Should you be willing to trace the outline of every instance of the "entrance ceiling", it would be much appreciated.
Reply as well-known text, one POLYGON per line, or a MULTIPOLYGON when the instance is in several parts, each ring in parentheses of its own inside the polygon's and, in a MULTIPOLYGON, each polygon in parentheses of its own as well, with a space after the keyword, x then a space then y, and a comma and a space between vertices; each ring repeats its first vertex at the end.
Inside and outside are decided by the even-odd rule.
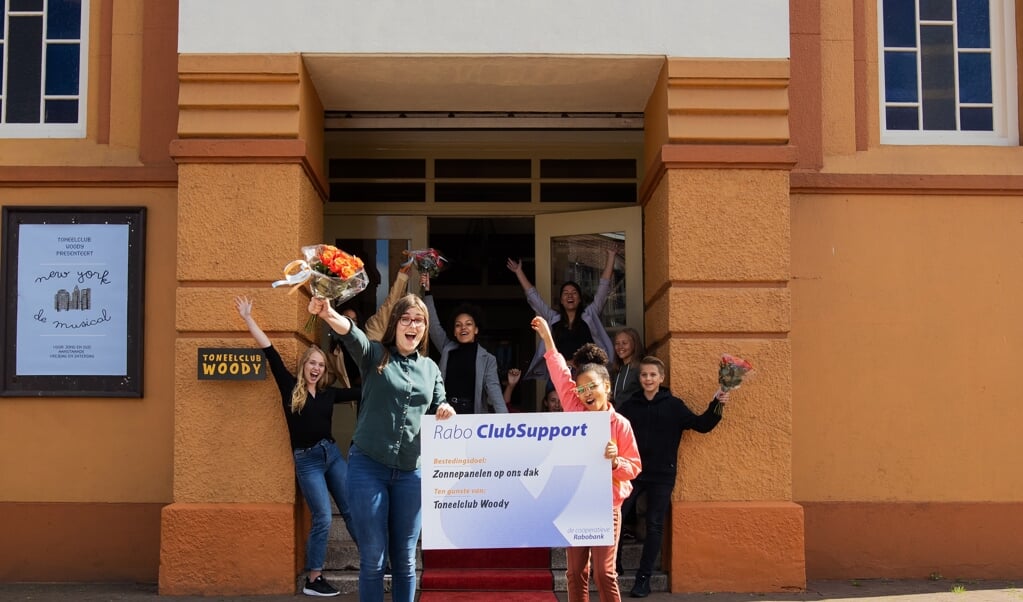
POLYGON ((498 111, 531 112, 642 112, 665 60, 662 56, 603 57, 563 56, 439 56, 407 56, 304 54, 303 58, 326 111, 458 111, 475 112, 498 111))

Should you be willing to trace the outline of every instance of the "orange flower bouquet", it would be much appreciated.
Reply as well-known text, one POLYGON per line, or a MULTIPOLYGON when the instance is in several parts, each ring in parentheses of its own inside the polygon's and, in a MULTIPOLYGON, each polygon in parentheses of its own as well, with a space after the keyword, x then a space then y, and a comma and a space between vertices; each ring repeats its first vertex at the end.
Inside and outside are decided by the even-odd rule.
POLYGON ((303 283, 308 283, 313 296, 326 299, 340 303, 346 301, 366 289, 370 282, 361 259, 332 245, 318 244, 303 247, 304 260, 295 260, 286 265, 284 269, 285 278, 274 282, 272 286, 292 285, 294 290, 303 283))

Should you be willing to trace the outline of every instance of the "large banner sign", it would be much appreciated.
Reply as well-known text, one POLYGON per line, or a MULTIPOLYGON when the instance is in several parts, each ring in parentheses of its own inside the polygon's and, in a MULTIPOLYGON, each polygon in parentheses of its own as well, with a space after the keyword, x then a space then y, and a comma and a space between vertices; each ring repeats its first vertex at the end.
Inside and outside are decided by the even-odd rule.
POLYGON ((602 455, 610 436, 610 422, 607 412, 559 412, 551 413, 463 415, 443 421, 426 415, 422 428, 422 483, 423 517, 422 544, 424 549, 448 549, 596 546, 613 545, 613 529, 610 461, 602 455))

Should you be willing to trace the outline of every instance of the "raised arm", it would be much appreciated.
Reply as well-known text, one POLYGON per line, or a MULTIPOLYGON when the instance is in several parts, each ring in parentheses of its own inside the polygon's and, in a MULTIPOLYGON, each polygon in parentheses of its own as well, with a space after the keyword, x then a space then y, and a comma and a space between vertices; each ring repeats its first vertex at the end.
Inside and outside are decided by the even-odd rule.
POLYGON ((380 340, 383 335, 393 307, 397 300, 405 295, 407 290, 408 272, 411 266, 411 262, 399 268, 386 298, 373 315, 367 319, 363 328, 368 338, 372 340, 380 340))
POLYGON ((337 313, 328 301, 322 298, 316 297, 311 297, 308 307, 309 313, 316 315, 320 318, 337 333, 341 335, 347 335, 351 329, 352 323, 350 319, 337 313))
POLYGON ((245 322, 250 333, 259 347, 263 349, 270 347, 271 343, 268 337, 256 322, 251 313, 253 303, 250 298, 242 296, 235 296, 235 303, 239 314, 245 322))
POLYGON ((535 316, 531 322, 531 326, 541 339, 546 348, 547 352, 555 353, 559 352, 557 351, 551 330, 547 320, 540 316, 535 316))
POLYGON ((450 341, 443 326, 440 321, 430 287, 430 277, 426 274, 422 274, 420 278, 421 287, 424 292, 423 299, 428 311, 429 321, 429 338, 431 343, 435 346, 438 351, 443 351, 450 341))
POLYGON ((607 258, 605 266, 601 276, 602 279, 608 280, 612 278, 615 260, 618 252, 613 248, 607 249, 607 258))
POLYGON ((520 260, 516 261, 508 257, 506 267, 515 274, 523 290, 527 292, 534 287, 534 286, 525 275, 522 266, 522 261, 520 260))
POLYGON ((507 383, 503 391, 503 397, 506 407, 511 405, 511 399, 514 389, 521 377, 521 370, 514 368, 508 370, 507 377, 507 383))

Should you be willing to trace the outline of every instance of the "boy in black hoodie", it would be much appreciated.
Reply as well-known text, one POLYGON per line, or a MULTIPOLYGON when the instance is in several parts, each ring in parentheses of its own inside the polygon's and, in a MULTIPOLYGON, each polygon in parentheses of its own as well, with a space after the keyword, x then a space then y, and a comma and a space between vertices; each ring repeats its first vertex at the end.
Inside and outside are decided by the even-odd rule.
POLYGON ((721 419, 723 408, 729 397, 729 392, 718 391, 706 410, 700 415, 693 414, 680 398, 674 396, 668 388, 662 386, 665 376, 665 367, 661 360, 651 355, 641 359, 639 377, 642 390, 619 406, 616 410, 631 422, 639 448, 644 471, 633 481, 633 491, 623 504, 621 516, 626 516, 634 507, 639 496, 645 493, 647 497, 647 507, 645 516, 646 532, 640 563, 630 597, 646 597, 650 592, 650 577, 662 543, 664 522, 670 503, 677 472, 678 449, 684 430, 691 429, 704 434, 711 431, 721 419))

